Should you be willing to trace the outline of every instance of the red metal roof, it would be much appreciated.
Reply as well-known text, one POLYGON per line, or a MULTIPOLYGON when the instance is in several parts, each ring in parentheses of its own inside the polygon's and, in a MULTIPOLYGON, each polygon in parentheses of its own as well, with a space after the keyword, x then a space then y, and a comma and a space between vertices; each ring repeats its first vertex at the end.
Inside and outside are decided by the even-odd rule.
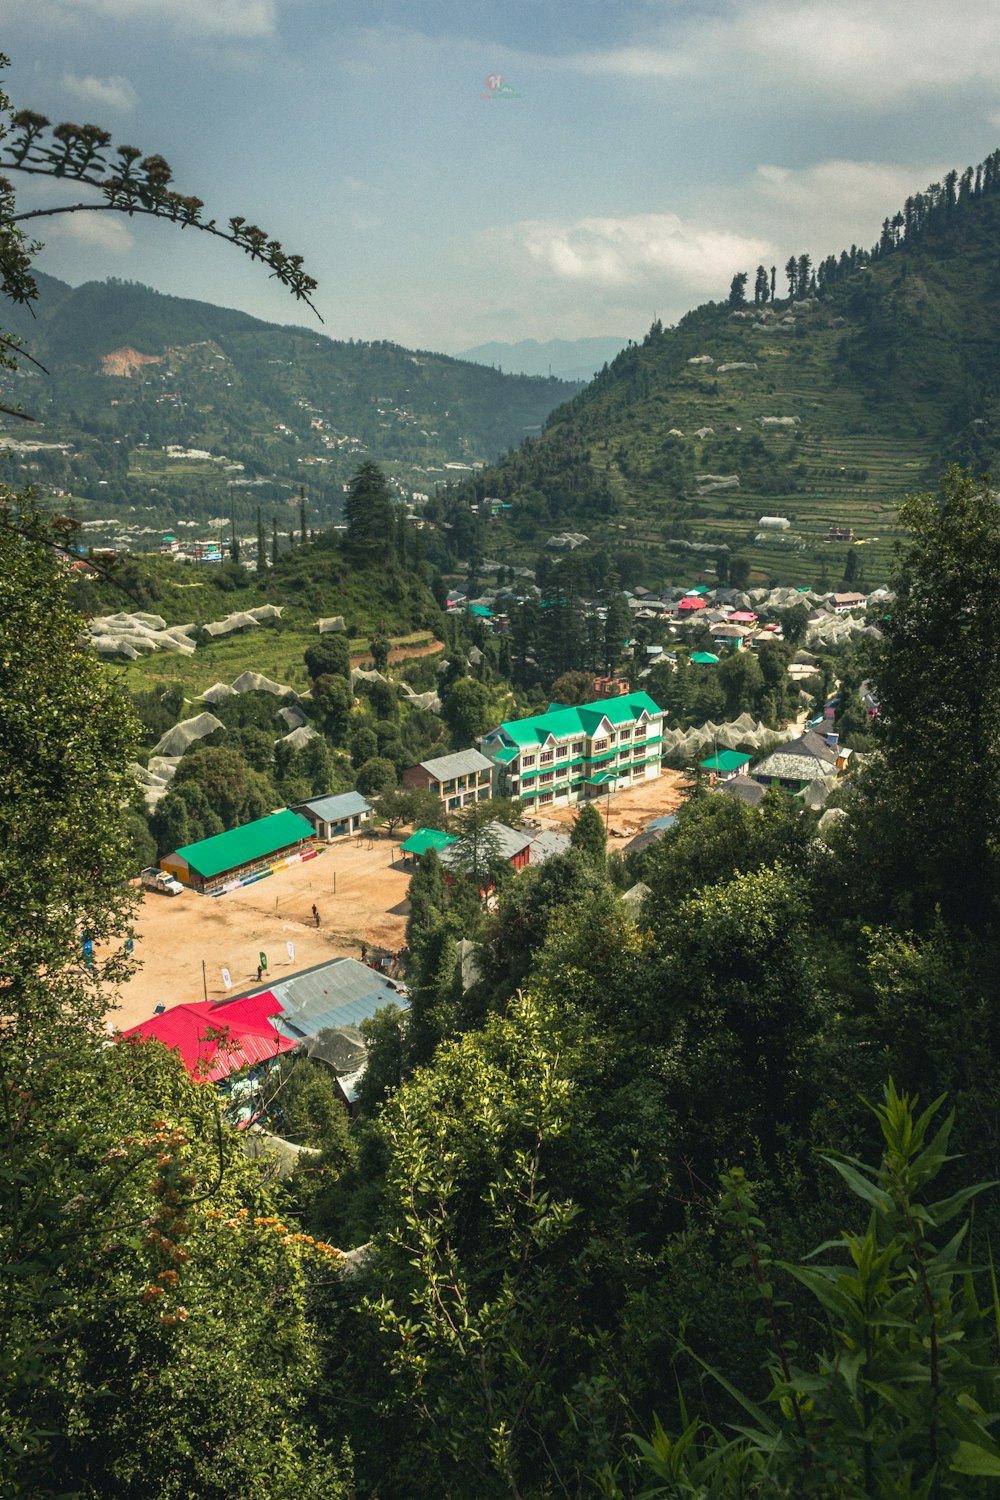
POLYGON ((270 991, 233 1001, 181 1004, 122 1033, 125 1038, 136 1040, 155 1039, 178 1052, 195 1081, 216 1082, 255 1063, 267 1060, 298 1045, 297 1041, 281 1037, 267 1018, 282 1011, 280 1003, 270 991))
POLYGON ((685 597, 680 600, 679 609, 684 610, 699 610, 707 607, 707 603, 705 599, 700 597, 685 597))

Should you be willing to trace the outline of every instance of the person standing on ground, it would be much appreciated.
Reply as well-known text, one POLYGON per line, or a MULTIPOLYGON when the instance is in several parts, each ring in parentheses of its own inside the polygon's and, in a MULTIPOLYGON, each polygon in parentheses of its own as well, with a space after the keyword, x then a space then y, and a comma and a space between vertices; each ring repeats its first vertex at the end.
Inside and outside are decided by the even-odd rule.
POLYGON ((311 909, 316 929, 320 928, 320 914, 315 904, 313 904, 311 909))

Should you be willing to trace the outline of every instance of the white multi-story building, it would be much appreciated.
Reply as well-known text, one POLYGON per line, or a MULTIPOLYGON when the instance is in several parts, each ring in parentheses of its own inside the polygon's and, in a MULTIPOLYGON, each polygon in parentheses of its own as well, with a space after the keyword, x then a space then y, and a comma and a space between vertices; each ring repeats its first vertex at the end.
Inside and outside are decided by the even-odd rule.
POLYGON ((480 739, 480 750, 496 767, 498 793, 520 799, 526 811, 545 806, 580 802, 661 774, 662 711, 647 693, 637 692, 574 707, 553 706, 548 712, 520 720, 506 721, 480 739))

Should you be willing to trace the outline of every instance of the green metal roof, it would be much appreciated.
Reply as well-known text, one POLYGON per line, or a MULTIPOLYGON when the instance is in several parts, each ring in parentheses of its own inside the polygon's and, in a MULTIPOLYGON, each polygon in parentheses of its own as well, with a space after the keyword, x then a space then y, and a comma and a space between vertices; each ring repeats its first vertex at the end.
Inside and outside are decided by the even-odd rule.
POLYGON ((425 828, 420 828, 415 831, 413 835, 401 845, 402 852, 419 856, 432 848, 439 850, 457 841, 454 837, 441 830, 425 828))
POLYGON ((602 771, 587 779, 589 784, 596 785, 603 785, 615 779, 618 772, 612 771, 602 771))
POLYGON ((516 758, 518 751, 516 747, 505 747, 496 752, 495 760, 505 764, 516 758))
POLYGON ((736 770, 750 762, 750 755, 734 750, 725 749, 700 762, 700 766, 710 771, 729 771, 736 770))
POLYGON ((198 874, 209 879, 227 871, 256 861, 315 835, 311 824, 298 814, 286 809, 231 830, 180 848, 175 852, 198 874))
POLYGON ((578 735, 590 736, 604 718, 613 726, 634 720, 644 711, 649 715, 659 715, 662 711, 645 691, 612 697, 576 707, 554 709, 548 712, 520 720, 503 722, 494 734, 501 734, 519 748, 530 748, 544 743, 551 736, 557 739, 578 735))
POLYGON ((470 608, 470 615, 482 618, 492 618, 492 612, 488 607, 479 605, 472 605, 470 608))
POLYGON ((717 664, 720 659, 716 654, 705 652, 699 652, 692 654, 690 659, 692 663, 699 664, 717 664))

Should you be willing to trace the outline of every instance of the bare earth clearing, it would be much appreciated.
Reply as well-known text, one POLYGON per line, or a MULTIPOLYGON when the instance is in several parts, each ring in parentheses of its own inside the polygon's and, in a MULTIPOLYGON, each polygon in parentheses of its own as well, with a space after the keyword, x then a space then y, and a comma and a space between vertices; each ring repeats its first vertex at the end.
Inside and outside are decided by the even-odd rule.
MULTIPOLYGON (((611 794, 610 802, 606 795, 597 798, 594 805, 607 821, 608 831, 614 841, 617 836, 629 838, 642 832, 652 819, 675 812, 684 800, 690 783, 685 773, 665 768, 659 777, 611 794)), ((571 826, 579 811, 579 805, 536 811, 532 816, 534 821, 545 827, 558 828, 571 826)))
POLYGON ((208 999, 217 1001, 256 985, 258 955, 262 950, 268 957, 267 977, 274 981, 337 956, 359 957, 362 941, 373 950, 398 951, 404 944, 409 873, 397 851, 402 837, 380 834, 371 841, 346 840, 324 849, 317 859, 295 866, 237 892, 213 899, 188 890, 176 898, 145 892, 136 919, 135 955, 142 966, 120 993, 120 1005, 107 1016, 121 1030, 150 1018, 158 1002, 167 1005, 204 1000, 202 965, 204 960, 208 999), (225 990, 221 968, 229 968, 233 989, 225 990), (321 926, 317 931, 310 913, 314 903, 320 912, 321 926), (294 943, 294 961, 288 957, 287 942, 294 943))

